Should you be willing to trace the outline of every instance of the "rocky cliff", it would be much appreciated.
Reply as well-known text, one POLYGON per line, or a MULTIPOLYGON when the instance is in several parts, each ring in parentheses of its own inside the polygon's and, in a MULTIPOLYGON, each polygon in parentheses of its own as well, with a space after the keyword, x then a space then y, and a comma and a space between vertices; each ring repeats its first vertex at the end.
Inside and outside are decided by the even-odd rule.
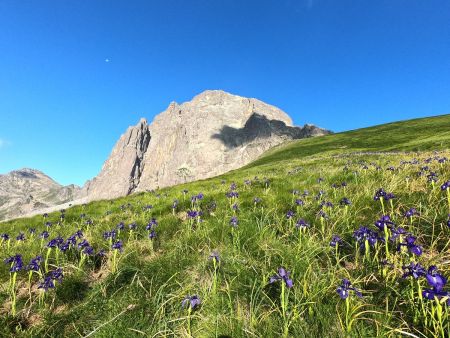
POLYGON ((79 194, 80 188, 74 185, 62 186, 40 171, 32 169, 25 168, 20 170, 16 170, 4 175, 0 175, 0 220, 14 218, 29 214, 47 207, 71 201, 79 194))
POLYGON ((191 101, 180 104, 172 102, 166 110, 155 117, 151 125, 143 118, 135 127, 129 127, 116 144, 98 176, 87 182, 83 189, 83 194, 90 200, 115 198, 135 192, 158 188, 215 176, 240 167, 249 163, 270 148, 288 140, 296 139, 326 134, 330 132, 311 125, 296 128, 287 114, 280 109, 253 98, 246 98, 219 91, 206 91, 194 97, 191 101))

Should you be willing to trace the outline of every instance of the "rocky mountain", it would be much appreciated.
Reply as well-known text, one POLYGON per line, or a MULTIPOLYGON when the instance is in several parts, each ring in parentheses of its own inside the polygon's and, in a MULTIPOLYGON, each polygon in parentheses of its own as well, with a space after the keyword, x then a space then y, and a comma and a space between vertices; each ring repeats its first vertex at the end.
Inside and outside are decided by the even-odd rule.
POLYGON ((194 97, 191 101, 180 104, 172 102, 166 110, 155 117, 150 125, 142 118, 137 125, 129 128, 119 139, 97 177, 86 183, 81 194, 91 200, 114 198, 136 192, 148 190, 215 176, 240 167, 247 164, 258 157, 267 150, 287 140, 296 139, 327 134, 329 131, 310 125, 299 127, 293 126, 291 118, 284 112, 278 108, 253 98, 245 98, 217 90, 208 90, 194 97))
POLYGON ((32 169, 25 168, 20 170, 16 170, 4 175, 0 175, 0 220, 13 218, 29 214, 48 207, 71 201, 79 194, 80 188, 74 185, 62 186, 40 171, 32 169))

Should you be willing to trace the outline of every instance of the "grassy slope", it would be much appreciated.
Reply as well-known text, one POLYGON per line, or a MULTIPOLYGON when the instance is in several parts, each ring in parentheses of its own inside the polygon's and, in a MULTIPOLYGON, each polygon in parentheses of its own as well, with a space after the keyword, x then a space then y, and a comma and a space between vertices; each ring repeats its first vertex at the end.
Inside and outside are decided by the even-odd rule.
MULTIPOLYGON (((450 165, 423 161, 434 153, 342 155, 355 151, 424 150, 446 149, 438 155, 449 157, 450 139, 450 115, 397 123, 295 142, 276 149, 247 167, 216 178, 110 201, 101 201, 68 209, 63 225, 56 225, 60 213, 51 214, 49 218, 54 224, 49 230, 52 238, 59 234, 66 238, 80 228, 95 250, 106 249, 109 255, 103 259, 91 257, 79 268, 79 250, 71 249, 68 254, 60 254, 57 262, 53 251, 50 256, 50 266, 62 266, 65 273, 64 281, 48 292, 43 305, 38 303, 37 276, 33 277, 30 302, 27 289, 27 272, 18 274, 18 315, 11 317, 8 287, 9 274, 7 265, 0 266, 1 336, 83 336, 93 332, 99 337, 173 337, 186 336, 209 337, 224 335, 235 337, 274 337, 282 334, 286 322, 290 337, 345 337, 345 304, 334 291, 343 277, 349 278, 365 295, 362 299, 350 297, 351 313, 367 310, 352 326, 349 336, 389 336, 400 330, 420 336, 420 331, 430 335, 440 329, 425 325, 423 310, 412 296, 417 291, 408 280, 401 279, 401 266, 412 258, 406 253, 397 253, 392 246, 389 260, 395 266, 383 272, 384 245, 380 243, 379 252, 365 259, 355 256, 353 232, 361 224, 371 225, 381 214, 380 204, 373 201, 373 193, 381 186, 397 195, 390 214, 395 221, 417 236, 425 252, 419 259, 424 266, 434 264, 449 277, 448 239, 450 232, 445 223, 449 212, 445 195, 437 187, 434 191, 424 176, 416 176, 421 167, 427 165, 439 174, 439 182, 450 179, 450 165), (118 255, 118 272, 112 273, 112 253, 108 241, 103 239, 102 232, 114 229, 119 222, 137 223, 137 230, 120 232, 119 237, 124 243, 124 251, 118 255), (280 285, 266 283, 282 264, 292 271, 294 286, 287 297, 287 311, 284 317, 280 304, 280 285), (186 219, 186 210, 191 208, 189 197, 201 191, 206 195, 201 202, 203 222, 192 226, 186 219), (187 294, 198 294, 202 300, 202 307, 190 315, 179 306, 187 294), (233 181, 237 184, 239 211, 234 211, 225 195, 233 181), (321 223, 319 201, 315 199, 320 190, 324 191, 322 201, 331 201, 335 206, 323 209, 330 216, 321 223), (221 261, 217 274, 217 289, 213 289, 214 271, 212 261, 207 258, 213 250, 219 252, 221 261), (295 205, 291 189, 309 190, 311 195, 302 197, 306 204, 298 209, 295 205), (340 234, 348 245, 342 245, 337 258, 329 243, 333 234, 340 234), (158 220, 156 240, 149 241, 145 226, 153 216, 158 220), (401 216, 410 207, 418 208, 421 215, 410 221, 401 216), (301 217, 312 225, 301 234, 293 225, 301 217), (345 195, 353 202, 347 212, 338 203, 345 195), (235 214, 240 224, 234 231, 228 222, 235 214), (399 165, 401 160, 410 160, 418 157, 420 164, 399 165), (296 212, 293 223, 284 217, 289 209, 296 212), (330 184, 347 182, 347 188, 332 189, 330 184), (79 215, 83 213, 95 223, 89 227, 79 215), (180 201, 174 216, 170 208, 175 198, 180 201), (262 205, 254 206, 252 199, 257 196, 262 199, 262 205), (144 211, 143 206, 153 204, 153 209, 144 211), (384 170, 391 165, 396 167, 395 171, 384 170), (184 201, 183 189, 189 190, 184 201), (251 185, 243 184, 246 179, 251 180, 251 185), (264 178, 270 181, 268 190, 264 178), (361 169, 364 162, 369 169, 361 169)), ((27 240, 21 244, 13 240, 8 250, 5 242, 0 250, 2 259, 16 253, 23 254, 25 263, 39 253, 45 256, 46 250, 39 239, 26 233, 27 240)), ((13 236, 34 226, 40 234, 45 228, 42 216, 2 223, 2 231, 13 236)), ((424 303, 425 312, 430 309, 430 303, 424 303)), ((421 286, 426 287, 426 280, 421 280, 421 286)))

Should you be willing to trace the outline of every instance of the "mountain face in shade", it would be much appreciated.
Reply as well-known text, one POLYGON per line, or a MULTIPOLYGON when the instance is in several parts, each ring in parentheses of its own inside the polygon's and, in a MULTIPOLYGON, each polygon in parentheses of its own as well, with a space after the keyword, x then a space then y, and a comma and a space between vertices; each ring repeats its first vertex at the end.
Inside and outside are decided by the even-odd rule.
POLYGON ((310 125, 299 127, 293 126, 291 118, 284 112, 278 108, 253 98, 247 98, 234 95, 221 91, 216 90, 204 92, 194 97, 191 101, 180 104, 172 102, 166 110, 155 117, 154 121, 150 124, 142 118, 136 126, 128 128, 115 145, 98 176, 86 183, 81 194, 89 200, 108 199, 126 195, 131 193, 164 187, 195 180, 209 178, 243 166, 255 159, 267 150, 285 141, 327 134, 329 131, 310 125))
POLYGON ((0 220, 20 217, 48 207, 71 201, 79 195, 80 188, 74 185, 62 186, 40 171, 32 169, 25 168, 20 170, 16 170, 4 175, 0 175, 0 220))

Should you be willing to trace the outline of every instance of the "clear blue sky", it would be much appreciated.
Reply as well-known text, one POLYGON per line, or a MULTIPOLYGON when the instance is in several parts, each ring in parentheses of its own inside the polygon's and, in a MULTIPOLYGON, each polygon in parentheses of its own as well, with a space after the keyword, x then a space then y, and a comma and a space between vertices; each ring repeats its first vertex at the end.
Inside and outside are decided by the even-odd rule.
POLYGON ((44 171, 59 182, 80 184, 97 174, 119 136, 142 116, 150 120, 172 101, 183 102, 206 89, 221 89, 244 96, 255 97, 281 108, 292 116, 296 124, 312 123, 338 132, 403 119, 450 113, 450 0, 257 0, 164 0, 158 1, 0 0, 0 173, 23 167, 31 167, 44 171))

